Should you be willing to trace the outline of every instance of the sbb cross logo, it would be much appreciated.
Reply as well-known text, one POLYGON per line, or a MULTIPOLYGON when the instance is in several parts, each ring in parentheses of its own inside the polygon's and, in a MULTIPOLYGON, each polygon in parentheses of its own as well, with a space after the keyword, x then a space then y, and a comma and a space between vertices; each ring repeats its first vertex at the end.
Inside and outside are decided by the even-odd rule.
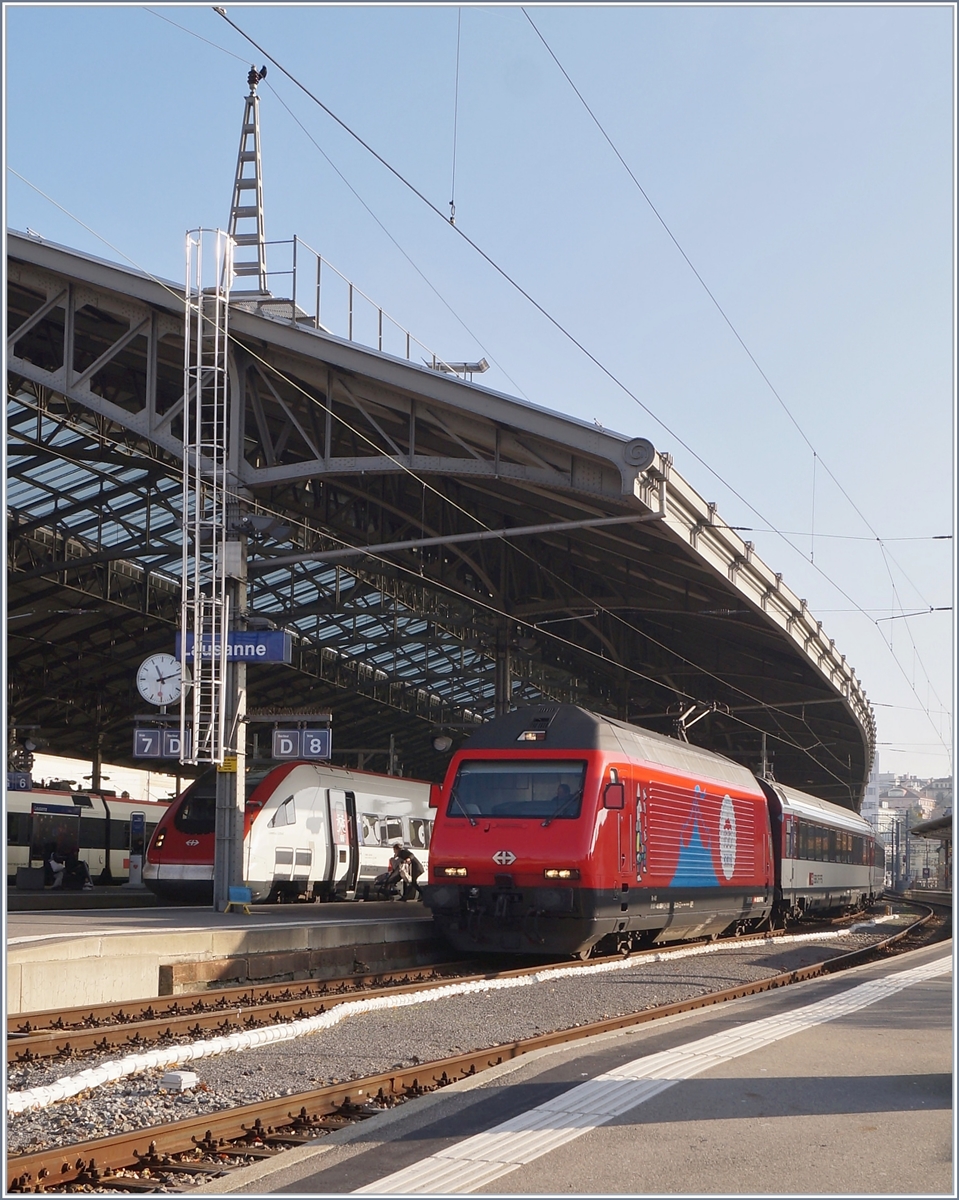
POLYGON ((492 857, 493 861, 499 865, 503 866, 510 865, 516 861, 516 856, 510 850, 499 850, 492 857))

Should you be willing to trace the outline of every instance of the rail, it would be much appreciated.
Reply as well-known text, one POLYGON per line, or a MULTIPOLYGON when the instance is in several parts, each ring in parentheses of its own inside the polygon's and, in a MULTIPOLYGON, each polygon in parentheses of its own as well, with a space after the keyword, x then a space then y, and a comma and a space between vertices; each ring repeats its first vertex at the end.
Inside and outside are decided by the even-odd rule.
POLYGON ((151 1191, 164 1173, 175 1176, 223 1174, 240 1165, 226 1160, 272 1157, 279 1149, 309 1143, 338 1127, 531 1052, 772 990, 858 965, 872 957, 880 957, 927 925, 936 915, 928 908, 918 921, 873 945, 834 957, 823 962, 698 997, 415 1066, 201 1116, 184 1121, 127 1132, 107 1138, 7 1157, 7 1176, 9 1193, 41 1192, 68 1185, 84 1190, 107 1186, 111 1190, 145 1191, 145 1181, 137 1173, 147 1171, 151 1191))

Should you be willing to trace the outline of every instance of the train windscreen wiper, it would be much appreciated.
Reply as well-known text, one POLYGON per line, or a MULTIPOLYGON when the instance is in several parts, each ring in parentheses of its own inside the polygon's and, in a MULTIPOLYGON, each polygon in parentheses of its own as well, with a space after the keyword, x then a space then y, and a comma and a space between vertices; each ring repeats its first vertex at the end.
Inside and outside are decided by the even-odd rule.
POLYGON ((467 818, 472 826, 476 826, 477 822, 473 816, 467 810, 463 803, 460 799, 455 789, 454 789, 451 795, 451 804, 456 803, 462 812, 467 818))
POLYGON ((552 814, 541 822, 542 827, 546 827, 557 817, 575 801, 579 799, 581 795, 581 791, 577 791, 566 798, 552 814))

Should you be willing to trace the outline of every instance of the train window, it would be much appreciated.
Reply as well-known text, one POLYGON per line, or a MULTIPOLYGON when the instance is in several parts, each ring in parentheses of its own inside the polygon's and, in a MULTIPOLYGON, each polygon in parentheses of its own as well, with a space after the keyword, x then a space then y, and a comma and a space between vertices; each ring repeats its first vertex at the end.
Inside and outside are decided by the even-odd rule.
POLYGON ((584 761, 535 761, 519 759, 501 760, 467 760, 461 764, 452 788, 447 809, 447 816, 473 819, 477 816, 558 819, 576 819, 580 813, 586 766, 584 761))
POLYGON ((100 848, 104 847, 105 831, 105 819, 86 817, 80 821, 79 834, 79 844, 81 849, 88 848, 100 848))
POLYGON ((201 834, 211 834, 215 832, 215 819, 216 804, 215 781, 208 783, 198 783, 188 789, 174 815, 174 824, 177 830, 183 833, 192 835, 201 834))
POLYGON ((31 845, 31 859, 45 860, 51 851, 55 849, 61 856, 79 854, 79 816, 40 812, 32 814, 31 845))
POLYGON ((9 812, 7 816, 7 840, 9 845, 30 845, 31 820, 30 814, 9 812))
POLYGON ((377 826, 378 818, 375 814, 365 813, 359 814, 359 839, 362 845, 380 845, 377 830, 377 826))
POLYGON ((278 827, 296 824, 295 800, 292 795, 280 804, 269 822, 269 828, 278 827))
POLYGON ((411 818, 409 822, 410 832, 410 843, 413 849, 428 849, 430 840, 430 824, 427 820, 411 818))
POLYGON ((389 845, 403 841, 403 828, 402 819, 398 817, 387 817, 382 823, 379 829, 379 834, 382 845, 389 845))

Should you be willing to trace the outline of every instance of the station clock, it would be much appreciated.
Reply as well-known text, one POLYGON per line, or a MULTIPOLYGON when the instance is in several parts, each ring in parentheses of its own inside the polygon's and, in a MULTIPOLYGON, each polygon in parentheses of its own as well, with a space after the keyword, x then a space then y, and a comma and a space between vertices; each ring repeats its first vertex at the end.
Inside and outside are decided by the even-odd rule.
POLYGON ((177 658, 167 653, 157 653, 144 660, 138 669, 136 680, 139 693, 147 702, 161 707, 178 701, 181 694, 181 683, 180 664, 177 658))

